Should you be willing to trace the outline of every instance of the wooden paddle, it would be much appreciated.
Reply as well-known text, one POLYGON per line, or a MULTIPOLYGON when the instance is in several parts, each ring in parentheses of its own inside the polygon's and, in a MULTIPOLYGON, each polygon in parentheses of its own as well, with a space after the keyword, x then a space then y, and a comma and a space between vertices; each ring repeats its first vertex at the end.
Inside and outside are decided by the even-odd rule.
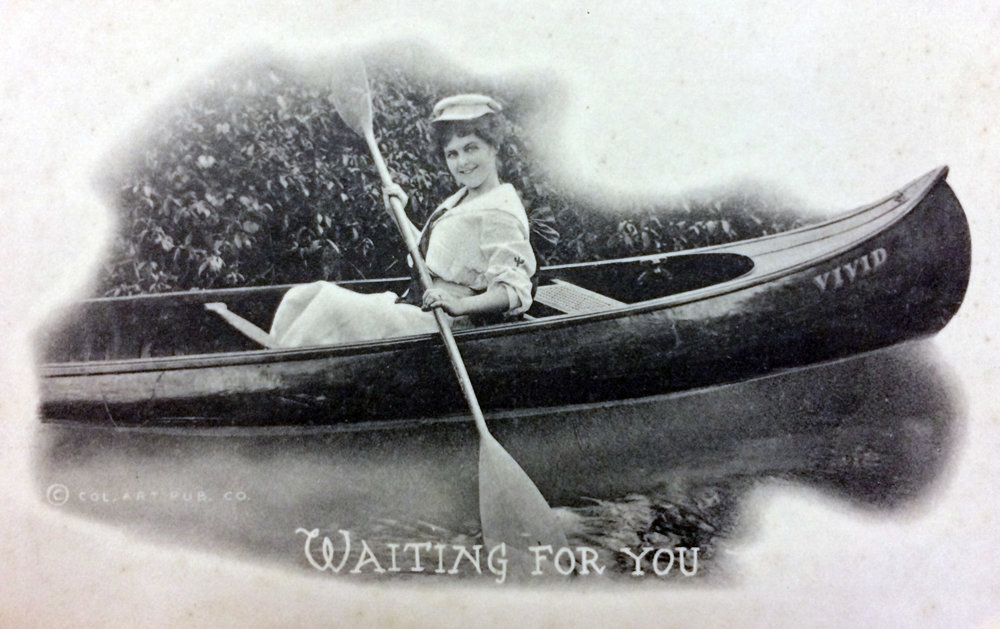
MULTIPOLYGON (((481 524, 484 542, 488 548, 503 543, 522 551, 533 545, 551 545, 554 551, 567 545, 565 536, 552 510, 531 479, 489 431, 445 313, 438 307, 433 312, 455 374, 474 420, 480 437, 479 480, 481 524)), ((349 59, 335 65, 332 78, 332 99, 340 116, 350 128, 365 138, 384 187, 392 184, 392 179, 376 141, 373 128, 371 95, 363 62, 359 59, 349 59)), ((398 199, 394 197, 390 201, 391 209, 417 271, 423 291, 432 286, 430 274, 418 249, 416 235, 406 227, 410 224, 398 199)))

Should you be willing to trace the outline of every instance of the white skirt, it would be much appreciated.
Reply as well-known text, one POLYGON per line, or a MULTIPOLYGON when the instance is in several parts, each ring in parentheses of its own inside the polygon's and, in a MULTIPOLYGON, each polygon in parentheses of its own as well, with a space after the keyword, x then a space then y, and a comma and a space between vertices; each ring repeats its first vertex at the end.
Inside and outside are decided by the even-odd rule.
POLYGON ((433 312, 426 312, 411 304, 396 303, 397 295, 391 292, 371 294, 358 293, 324 280, 309 284, 293 287, 283 297, 274 315, 270 333, 280 347, 294 347, 336 344, 434 332, 438 330, 433 312))

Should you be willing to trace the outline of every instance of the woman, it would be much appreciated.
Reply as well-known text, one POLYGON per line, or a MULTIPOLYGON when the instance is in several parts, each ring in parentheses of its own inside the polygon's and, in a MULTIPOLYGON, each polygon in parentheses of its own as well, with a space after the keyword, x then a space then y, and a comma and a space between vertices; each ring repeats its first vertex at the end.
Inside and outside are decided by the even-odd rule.
MULTIPOLYGON (((247 335, 268 347, 290 347, 359 341, 435 331, 436 325, 431 309, 440 307, 449 315, 455 327, 468 327, 478 320, 493 320, 520 315, 531 306, 531 279, 537 266, 529 240, 529 225, 525 210, 514 187, 499 180, 497 157, 504 138, 500 104, 488 96, 467 94, 445 98, 434 106, 431 120, 434 142, 444 157, 450 172, 460 188, 436 209, 421 232, 409 221, 400 228, 419 233, 420 248, 433 279, 433 286, 422 295, 420 307, 399 298, 393 293, 359 294, 326 281, 290 288, 277 308, 269 334, 230 312, 221 304, 205 304, 247 335)), ((400 187, 392 184, 383 191, 387 202, 394 197, 406 206, 407 197, 400 187)))

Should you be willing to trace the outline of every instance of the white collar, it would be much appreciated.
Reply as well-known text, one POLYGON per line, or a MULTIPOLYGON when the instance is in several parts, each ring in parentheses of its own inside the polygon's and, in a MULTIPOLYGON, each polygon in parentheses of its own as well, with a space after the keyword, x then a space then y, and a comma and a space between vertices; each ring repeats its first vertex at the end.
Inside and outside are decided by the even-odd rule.
POLYGON ((464 211, 468 209, 481 209, 485 208, 500 210, 517 216, 524 213, 523 205, 519 196, 513 185, 509 183, 503 183, 486 193, 469 201, 462 201, 468 193, 468 188, 464 186, 446 199, 439 205, 438 210, 446 208, 448 209, 457 208, 456 211, 464 211))

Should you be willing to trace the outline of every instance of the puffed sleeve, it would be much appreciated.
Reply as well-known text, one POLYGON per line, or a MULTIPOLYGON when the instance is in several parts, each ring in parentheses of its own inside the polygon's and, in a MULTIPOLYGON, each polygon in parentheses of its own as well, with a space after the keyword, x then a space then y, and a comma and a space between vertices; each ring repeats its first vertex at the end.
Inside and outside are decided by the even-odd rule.
POLYGON ((532 303, 531 290, 531 279, 536 269, 536 262, 526 228, 517 218, 506 212, 496 210, 483 213, 480 237, 480 247, 486 262, 485 278, 487 283, 487 290, 495 284, 499 284, 507 291, 509 307, 506 315, 518 315, 528 310, 532 303))

